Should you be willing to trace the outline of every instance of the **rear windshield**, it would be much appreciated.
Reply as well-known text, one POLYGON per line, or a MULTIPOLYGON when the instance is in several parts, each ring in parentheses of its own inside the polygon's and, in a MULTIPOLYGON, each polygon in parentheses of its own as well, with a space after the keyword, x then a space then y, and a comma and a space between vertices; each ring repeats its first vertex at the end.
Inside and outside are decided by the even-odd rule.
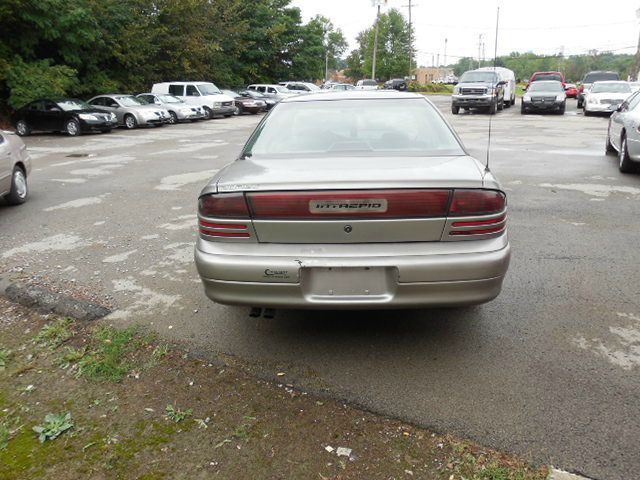
POLYGON ((243 156, 270 157, 319 157, 382 156, 387 155, 412 156, 463 155, 463 150, 452 131, 433 107, 424 99, 379 99, 375 100, 346 100, 280 103, 258 128, 245 147, 243 156))
POLYGON ((619 76, 618 73, 612 72, 600 72, 596 73, 590 73, 586 74, 584 78, 583 83, 593 83, 599 81, 608 81, 606 80, 612 81, 619 80, 619 76))
POLYGON ((556 73, 547 73, 543 74, 536 74, 532 77, 531 82, 544 81, 552 80, 562 82, 562 77, 560 74, 556 73))
POLYGON ((590 91, 593 93, 605 93, 603 92, 612 93, 631 93, 631 88, 629 84, 620 82, 622 83, 595 83, 590 91))
POLYGON ((537 81, 532 83, 529 89, 530 92, 550 92, 559 93, 564 91, 561 83, 556 81, 537 81))

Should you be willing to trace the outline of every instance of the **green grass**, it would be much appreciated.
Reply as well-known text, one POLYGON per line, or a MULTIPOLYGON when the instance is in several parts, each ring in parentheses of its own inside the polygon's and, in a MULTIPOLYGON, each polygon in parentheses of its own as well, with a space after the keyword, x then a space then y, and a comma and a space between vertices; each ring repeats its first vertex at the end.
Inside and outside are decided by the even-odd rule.
POLYGON ((36 343, 42 346, 54 349, 58 347, 63 343, 73 336, 73 320, 69 318, 64 318, 56 321, 43 327, 35 338, 36 343))
POLYGON ((8 349, 2 348, 0 348, 0 371, 4 370, 6 367, 9 360, 10 355, 11 357, 11 353, 8 349))
POLYGON ((131 368, 127 357, 140 346, 140 342, 136 340, 136 330, 132 328, 122 330, 109 326, 105 326, 97 329, 91 337, 91 345, 89 351, 78 361, 78 376, 94 380, 107 381, 119 381, 127 375, 131 368))
POLYGON ((175 422, 175 423, 179 423, 191 417, 193 413, 192 409, 181 410, 181 409, 169 403, 166 408, 166 414, 167 418, 175 422))

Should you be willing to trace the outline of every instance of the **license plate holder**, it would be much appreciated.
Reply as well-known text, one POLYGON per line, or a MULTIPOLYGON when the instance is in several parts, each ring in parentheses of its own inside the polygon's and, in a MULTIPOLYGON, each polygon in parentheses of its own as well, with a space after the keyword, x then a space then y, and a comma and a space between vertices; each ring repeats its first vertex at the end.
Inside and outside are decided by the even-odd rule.
POLYGON ((302 278, 306 292, 312 296, 329 297, 361 297, 389 295, 389 269, 385 267, 314 267, 303 269, 302 278))

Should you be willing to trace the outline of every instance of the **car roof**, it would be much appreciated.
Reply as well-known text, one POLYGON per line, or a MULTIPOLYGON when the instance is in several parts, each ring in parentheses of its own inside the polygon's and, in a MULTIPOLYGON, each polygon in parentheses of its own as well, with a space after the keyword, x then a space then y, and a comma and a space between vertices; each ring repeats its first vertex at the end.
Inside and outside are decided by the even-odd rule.
POLYGON ((358 100, 370 100, 413 99, 426 99, 423 95, 415 93, 400 92, 388 90, 387 91, 381 90, 372 91, 362 90, 351 90, 347 92, 328 95, 324 93, 313 93, 286 98, 280 102, 283 103, 309 102, 320 101, 358 100))

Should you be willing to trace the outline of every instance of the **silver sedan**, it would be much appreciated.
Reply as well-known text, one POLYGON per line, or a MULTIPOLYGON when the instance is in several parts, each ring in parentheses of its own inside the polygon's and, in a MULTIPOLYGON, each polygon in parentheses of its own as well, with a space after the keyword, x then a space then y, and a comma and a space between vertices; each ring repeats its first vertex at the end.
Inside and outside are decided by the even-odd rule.
POLYGON ((237 159, 221 170, 201 192, 198 207, 199 235, 195 251, 196 266, 209 298, 219 303, 274 308, 355 309, 470 305, 489 301, 499 294, 509 265, 510 249, 507 234, 507 204, 505 192, 486 166, 469 155, 451 127, 431 102, 421 95, 386 91, 358 91, 330 94, 312 94, 284 99, 259 124, 237 159))
POLYGON ((170 118, 168 123, 173 124, 183 121, 193 121, 206 118, 207 116, 201 106, 188 104, 179 98, 172 95, 164 94, 144 93, 136 96, 148 104, 164 108, 168 111, 170 118))
POLYGON ((610 117, 606 142, 606 153, 618 154, 619 168, 622 173, 628 173, 637 172, 640 168, 640 134, 637 129, 640 128, 640 91, 637 91, 626 99, 610 117))
POLYGON ((161 126, 170 121, 170 117, 169 113, 166 109, 152 105, 148 105, 143 101, 131 95, 121 94, 113 94, 109 95, 102 95, 94 97, 87 102, 97 109, 103 111, 116 114, 119 124, 129 129, 149 125, 161 126))
POLYGON ((9 132, 0 131, 0 198, 4 198, 7 203, 11 205, 16 205, 24 203, 27 199, 28 195, 28 187, 27 178, 31 171, 31 159, 22 140, 14 134, 9 132))

